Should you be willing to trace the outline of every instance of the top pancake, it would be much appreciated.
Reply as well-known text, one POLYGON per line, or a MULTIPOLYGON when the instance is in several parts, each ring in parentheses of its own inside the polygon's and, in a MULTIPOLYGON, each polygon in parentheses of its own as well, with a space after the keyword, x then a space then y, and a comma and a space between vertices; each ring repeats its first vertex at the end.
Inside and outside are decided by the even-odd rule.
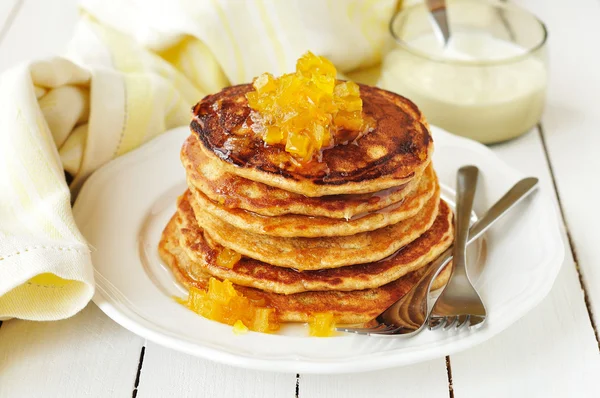
POLYGON ((194 187, 215 202, 226 208, 247 210, 265 216, 279 216, 290 214, 343 219, 349 219, 355 216, 379 210, 401 201, 417 187, 421 175, 416 176, 409 182, 405 184, 374 193, 324 196, 320 197, 309 197, 237 176, 224 170, 221 161, 210 158, 203 152, 196 136, 192 134, 186 140, 181 151, 181 160, 185 168, 189 186, 194 187))
POLYGON ((323 151, 321 162, 313 161, 299 166, 291 154, 287 153, 281 145, 265 145, 261 138, 252 131, 250 113, 245 94, 252 90, 252 85, 246 84, 226 88, 220 92, 206 97, 193 108, 194 116, 191 123, 191 130, 197 135, 205 153, 213 159, 220 159, 225 171, 252 180, 310 197, 329 195, 371 193, 407 183, 416 175, 422 172, 429 162, 433 148, 433 143, 424 118, 416 106, 406 98, 375 87, 360 85, 360 92, 363 103, 363 115, 371 127, 369 132, 354 142, 346 145, 338 145, 323 151))

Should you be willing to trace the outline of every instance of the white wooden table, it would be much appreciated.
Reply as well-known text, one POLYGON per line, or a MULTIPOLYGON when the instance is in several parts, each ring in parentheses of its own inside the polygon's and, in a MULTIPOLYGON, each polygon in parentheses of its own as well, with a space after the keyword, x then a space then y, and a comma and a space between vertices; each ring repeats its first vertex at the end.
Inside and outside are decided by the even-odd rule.
MULTIPOLYGON (((551 79, 546 110, 541 124, 522 138, 492 148, 504 161, 526 174, 538 176, 544 189, 554 197, 562 218, 567 249, 565 263, 549 296, 527 316, 493 339, 462 353, 416 365, 373 373, 333 376, 269 373, 232 368, 170 350, 144 340, 114 323, 93 304, 71 319, 57 322, 38 323, 15 320, 4 322, 0 327, 0 397, 290 397, 371 397, 384 396, 473 398, 478 397, 600 397, 596 382, 600 375, 599 341, 596 326, 600 320, 600 216, 598 209, 600 161, 600 36, 600 0, 516 0, 547 23, 550 34, 550 61, 551 79)), ((61 53, 70 36, 77 18, 76 0, 0 0, 0 71, 18 62, 61 53)))

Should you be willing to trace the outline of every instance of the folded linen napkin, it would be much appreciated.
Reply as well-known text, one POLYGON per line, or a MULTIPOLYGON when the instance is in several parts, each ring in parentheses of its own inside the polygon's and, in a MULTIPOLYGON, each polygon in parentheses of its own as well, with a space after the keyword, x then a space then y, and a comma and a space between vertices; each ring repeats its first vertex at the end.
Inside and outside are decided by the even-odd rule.
POLYGON ((94 292, 93 271, 89 247, 75 225, 71 211, 71 201, 89 175, 103 164, 139 146, 166 130, 189 123, 189 108, 202 97, 227 85, 248 82, 264 71, 280 74, 294 69, 296 59, 307 50, 329 57, 343 73, 379 63, 387 33, 387 25, 396 5, 396 0, 301 0, 287 1, 261 0, 251 1, 221 0, 191 1, 143 0, 83 0, 81 18, 65 56, 18 66, 0 75, 0 319, 12 317, 35 320, 52 320, 66 318, 81 310, 90 300, 94 292))

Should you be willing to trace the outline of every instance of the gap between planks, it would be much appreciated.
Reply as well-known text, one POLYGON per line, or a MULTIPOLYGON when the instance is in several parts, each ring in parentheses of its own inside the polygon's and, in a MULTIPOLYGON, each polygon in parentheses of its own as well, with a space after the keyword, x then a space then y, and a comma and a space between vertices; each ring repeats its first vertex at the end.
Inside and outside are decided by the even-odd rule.
POLYGON ((137 396, 139 383, 140 381, 144 358, 146 346, 145 345, 141 348, 138 366, 135 380, 134 384, 134 388, 132 392, 132 398, 136 398, 137 396))
MULTIPOLYGON (((0 44, 1 44, 4 38, 10 29, 18 13, 21 8, 23 1, 24 0, 17 0, 16 2, 9 13, 7 18, 4 24, 5 25, 0 28, 0 44)), ((0 320, 0 324, 1 326, 1 322, 0 320)))
POLYGON ((454 393, 453 389, 452 376, 451 364, 450 355, 445 357, 447 373, 448 380, 449 398, 454 398, 454 393))
POLYGON ((569 246, 574 262, 575 268, 583 294, 586 308, 599 350, 600 352, 600 341, 589 298, 587 287, 580 269, 576 250, 562 204, 556 181, 553 167, 547 147, 543 126, 540 122, 537 127, 544 153, 547 163, 557 201, 559 208, 561 219, 564 225, 569 246))

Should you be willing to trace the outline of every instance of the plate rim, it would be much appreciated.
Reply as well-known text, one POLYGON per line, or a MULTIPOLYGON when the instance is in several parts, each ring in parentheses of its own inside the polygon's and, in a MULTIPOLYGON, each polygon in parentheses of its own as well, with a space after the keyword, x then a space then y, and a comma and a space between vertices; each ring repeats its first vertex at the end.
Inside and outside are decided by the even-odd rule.
MULTIPOLYGON (((183 339, 160 332, 145 325, 147 320, 122 304, 102 293, 106 288, 100 278, 96 278, 96 288, 92 301, 108 316, 123 327, 140 336, 157 344, 182 352, 224 364, 251 369, 284 373, 327 374, 355 373, 408 365, 408 364, 430 360, 442 356, 436 349, 437 345, 405 355, 395 355, 401 348, 342 359, 333 359, 312 360, 305 358, 269 358, 251 357, 244 353, 233 353, 228 350, 210 345, 190 342, 183 339)), ((537 294, 524 303, 526 309, 512 312, 512 317, 495 328, 473 331, 468 339, 464 338, 454 341, 450 344, 444 341, 438 343, 444 346, 446 356, 465 350, 491 338, 509 327, 538 305, 549 294, 564 260, 564 241, 560 232, 560 220, 557 212, 546 192, 537 192, 539 202, 538 206, 544 206, 546 212, 554 214, 554 219, 548 222, 553 226, 551 233, 556 241, 554 253, 545 252, 543 268, 553 275, 544 279, 535 290, 537 294)), ((120 169, 131 162, 135 162, 147 152, 178 135, 186 125, 169 130, 138 148, 104 165, 90 176, 83 186, 73 207, 74 216, 79 210, 82 200, 104 174, 110 173, 115 169, 120 169)), ((444 147, 458 147, 480 153, 486 156, 486 161, 490 162, 508 174, 510 179, 522 178, 522 174, 502 160, 486 146, 463 137, 459 137, 434 126, 430 126, 435 140, 443 136, 444 147)), ((94 274, 102 275, 94 268, 94 274)), ((382 337, 372 337, 378 339, 382 337)))

